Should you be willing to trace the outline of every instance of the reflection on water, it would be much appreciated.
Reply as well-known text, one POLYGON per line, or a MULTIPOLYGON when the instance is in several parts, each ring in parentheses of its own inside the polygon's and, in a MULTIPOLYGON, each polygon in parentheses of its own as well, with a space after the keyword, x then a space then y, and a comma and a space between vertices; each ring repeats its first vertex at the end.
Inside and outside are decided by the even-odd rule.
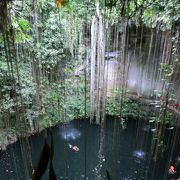
POLYGON ((144 159, 145 157, 145 152, 144 152, 141 150, 137 150, 133 152, 133 156, 139 159, 144 159))
POLYGON ((176 159, 176 164, 177 162, 180 166, 180 159, 179 155, 176 159))
POLYGON ((69 128, 62 130, 61 134, 60 132, 62 138, 65 140, 74 140, 80 137, 81 135, 81 134, 77 129, 73 128, 69 128))

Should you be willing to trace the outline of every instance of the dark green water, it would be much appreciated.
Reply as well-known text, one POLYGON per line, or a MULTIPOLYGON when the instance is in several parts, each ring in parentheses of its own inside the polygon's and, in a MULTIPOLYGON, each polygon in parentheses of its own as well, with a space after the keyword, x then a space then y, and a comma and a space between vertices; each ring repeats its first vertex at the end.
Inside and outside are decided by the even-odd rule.
MULTIPOLYGON (((86 174, 86 179, 93 180, 99 175, 101 175, 102 179, 106 179, 106 170, 108 170, 112 176, 114 180, 141 180, 145 179, 150 180, 177 179, 179 174, 180 162, 180 154, 178 154, 180 150, 180 132, 175 128, 172 130, 166 130, 164 140, 165 144, 163 150, 155 163, 153 160, 153 153, 151 149, 154 132, 151 131, 151 125, 144 121, 127 120, 125 129, 121 129, 118 122, 108 118, 105 124, 104 137, 102 147, 103 147, 99 157, 100 141, 102 139, 100 126, 95 125, 91 125, 87 122, 80 120, 73 121, 65 125, 60 125, 51 129, 52 131, 55 144, 55 151, 53 163, 56 175, 60 179, 78 180, 85 179, 85 172, 86 174), (174 166, 177 173, 172 176, 168 175, 168 170, 170 163, 174 166), (69 148, 68 144, 70 144, 78 146, 80 150, 76 152, 69 148)), ((0 152, 0 179, 5 180, 26 180, 25 175, 23 159, 19 142, 9 146, 6 152, 0 152)), ((45 132, 43 132, 39 135, 36 135, 29 138, 31 146, 33 163, 34 165, 37 161, 44 142, 45 132)), ((47 179, 47 172, 43 178, 43 179, 47 179)))

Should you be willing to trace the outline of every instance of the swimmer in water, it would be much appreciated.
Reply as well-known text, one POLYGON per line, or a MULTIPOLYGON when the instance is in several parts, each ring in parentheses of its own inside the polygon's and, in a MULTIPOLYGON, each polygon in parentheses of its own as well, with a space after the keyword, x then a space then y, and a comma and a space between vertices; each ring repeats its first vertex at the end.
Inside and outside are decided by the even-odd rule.
POLYGON ((171 165, 169 169, 169 174, 175 174, 176 172, 174 166, 171 165))
POLYGON ((69 144, 69 148, 77 152, 78 150, 79 152, 79 148, 76 146, 72 146, 74 145, 69 144))

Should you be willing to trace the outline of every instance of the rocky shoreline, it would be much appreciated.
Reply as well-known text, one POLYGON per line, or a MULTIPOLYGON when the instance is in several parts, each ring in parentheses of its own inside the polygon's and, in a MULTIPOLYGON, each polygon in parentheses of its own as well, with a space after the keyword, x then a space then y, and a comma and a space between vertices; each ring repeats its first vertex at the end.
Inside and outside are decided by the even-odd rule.
POLYGON ((10 136, 9 135, 5 137, 5 139, 1 145, 0 143, 0 152, 2 151, 6 151, 6 150, 8 146, 17 142, 19 138, 24 137, 29 137, 35 134, 37 134, 41 132, 47 128, 38 128, 40 129, 29 132, 25 134, 10 136))
POLYGON ((0 151, 5 151, 6 150, 8 145, 16 143, 18 139, 17 136, 12 137, 6 136, 6 140, 2 143, 4 144, 0 144, 0 151))

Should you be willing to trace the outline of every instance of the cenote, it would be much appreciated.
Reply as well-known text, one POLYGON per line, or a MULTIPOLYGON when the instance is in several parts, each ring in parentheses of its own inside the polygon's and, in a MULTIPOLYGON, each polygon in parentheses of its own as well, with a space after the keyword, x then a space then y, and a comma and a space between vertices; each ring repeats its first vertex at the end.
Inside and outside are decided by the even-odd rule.
MULTIPOLYGON (((79 120, 75 120, 65 124, 66 125, 61 124, 33 136, 29 137, 29 142, 31 146, 31 153, 34 166, 38 159, 45 140, 49 138, 48 131, 53 132, 54 148, 54 153, 53 164, 57 179, 70 179, 75 180, 86 179, 93 180, 100 176, 103 179, 107 179, 106 174, 106 170, 108 170, 112 177, 112 179, 127 180, 160 179, 177 178, 180 168, 180 162, 178 158, 180 143, 179 130, 175 128, 172 130, 166 129, 164 148, 160 155, 156 161, 153 160, 154 156, 153 152, 151 148, 153 141, 153 132, 150 128, 148 129, 143 127, 149 127, 149 123, 146 121, 129 119, 125 121, 126 128, 122 129, 119 121, 109 117, 105 122, 104 132, 102 137, 100 125, 91 124, 87 121, 79 120), (177 171, 176 175, 172 176, 168 174, 169 164, 173 164, 177 171), (80 150, 76 152, 69 147, 69 144, 76 145, 80 150), (177 136, 175 142, 171 143, 171 139, 177 136), (102 146, 102 151, 100 151, 100 146, 102 146)), ((12 145, 9 145, 6 151, 0 153, 0 173, 1 175, 0 179, 5 180, 15 179, 14 180, 26 179, 23 159, 19 142, 12 145)), ((42 179, 48 179, 47 171, 42 179)))
POLYGON ((180 0, 174 0, 0 0, 0 180, 102 180, 180 180, 180 0))

